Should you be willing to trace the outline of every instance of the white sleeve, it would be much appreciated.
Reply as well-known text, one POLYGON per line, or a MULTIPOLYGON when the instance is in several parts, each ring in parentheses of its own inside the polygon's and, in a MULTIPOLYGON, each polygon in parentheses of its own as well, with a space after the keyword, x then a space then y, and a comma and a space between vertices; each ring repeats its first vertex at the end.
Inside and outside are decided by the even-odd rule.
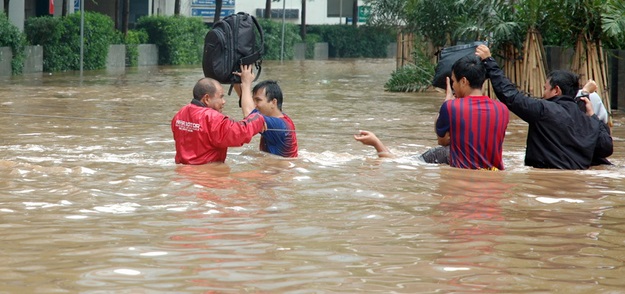
POLYGON ((593 110, 597 116, 600 120, 607 124, 608 122, 608 114, 600 96, 596 93, 594 92, 589 95, 589 98, 592 104, 593 108, 593 110))

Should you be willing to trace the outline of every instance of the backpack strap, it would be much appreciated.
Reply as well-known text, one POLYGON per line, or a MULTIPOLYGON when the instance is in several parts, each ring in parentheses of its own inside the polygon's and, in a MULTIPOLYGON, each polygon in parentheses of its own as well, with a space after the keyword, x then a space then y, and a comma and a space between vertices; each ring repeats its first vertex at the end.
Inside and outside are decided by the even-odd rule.
MULTIPOLYGON (((230 96, 234 86, 234 84, 230 84, 230 86, 228 92, 228 96, 230 96)), ((241 97, 239 97, 239 99, 238 103, 240 108, 242 107, 241 102, 241 97)))

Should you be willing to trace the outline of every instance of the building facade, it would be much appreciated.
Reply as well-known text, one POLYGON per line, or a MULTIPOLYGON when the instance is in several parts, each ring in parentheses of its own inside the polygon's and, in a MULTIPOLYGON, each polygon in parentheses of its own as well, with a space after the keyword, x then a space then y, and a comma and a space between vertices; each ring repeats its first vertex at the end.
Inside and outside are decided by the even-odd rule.
MULTIPOLYGON (((84 1, 85 11, 94 11, 110 16, 117 24, 121 23, 121 13, 125 0, 94 1, 90 0, 10 0, 8 9, 9 21, 23 31, 25 18, 53 15, 59 18, 64 12, 73 13, 80 10, 81 1, 84 1)), ((359 6, 363 0, 305 0, 306 4, 306 24, 312 25, 327 24, 342 24, 351 23, 354 1, 359 6)), ((174 0, 128 0, 128 16, 129 28, 133 28, 135 23, 140 17, 148 15, 174 15, 174 0)), ((202 17, 206 23, 213 23, 215 12, 215 0, 180 0, 180 15, 202 17)), ((238 12, 246 12, 259 18, 264 17, 265 1, 261 0, 223 0, 221 17, 238 12)), ((288 23, 301 24, 302 0, 281 0, 276 2, 271 1, 272 18, 282 21, 283 15, 281 11, 285 10, 284 19, 288 23)), ((362 15, 358 23, 365 23, 362 15)), ((4 12, 4 6, 0 4, 0 11, 4 12)))

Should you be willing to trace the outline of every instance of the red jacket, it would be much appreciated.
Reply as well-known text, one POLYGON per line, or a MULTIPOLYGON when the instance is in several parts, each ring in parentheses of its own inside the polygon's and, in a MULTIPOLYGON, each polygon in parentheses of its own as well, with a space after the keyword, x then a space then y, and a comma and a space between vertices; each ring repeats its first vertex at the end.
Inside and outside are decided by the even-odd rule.
POLYGON ((203 164, 211 162, 225 162, 228 147, 238 147, 250 142, 253 136, 264 129, 265 121, 261 114, 251 114, 242 121, 235 121, 215 110, 211 108, 205 107, 200 103, 193 100, 191 103, 181 108, 172 120, 171 125, 176 149, 175 162, 185 164, 203 164))

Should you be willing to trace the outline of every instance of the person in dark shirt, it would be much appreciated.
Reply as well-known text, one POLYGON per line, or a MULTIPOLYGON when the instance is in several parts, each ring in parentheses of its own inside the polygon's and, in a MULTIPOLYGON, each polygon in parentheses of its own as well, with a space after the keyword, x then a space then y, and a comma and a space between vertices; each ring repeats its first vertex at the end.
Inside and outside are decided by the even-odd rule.
POLYGON ((491 56, 490 50, 486 45, 481 45, 476 48, 476 53, 482 60, 485 66, 493 88, 498 99, 506 105, 510 111, 529 124, 525 160, 525 165, 540 168, 567 169, 588 169, 597 159, 609 157, 613 151, 613 144, 608 127, 594 113, 592 105, 586 97, 581 98, 585 103, 585 112, 579 108, 574 99, 579 88, 579 76, 569 71, 555 70, 548 75, 544 88, 543 99, 536 99, 519 92, 516 86, 506 78, 496 62, 491 56))

